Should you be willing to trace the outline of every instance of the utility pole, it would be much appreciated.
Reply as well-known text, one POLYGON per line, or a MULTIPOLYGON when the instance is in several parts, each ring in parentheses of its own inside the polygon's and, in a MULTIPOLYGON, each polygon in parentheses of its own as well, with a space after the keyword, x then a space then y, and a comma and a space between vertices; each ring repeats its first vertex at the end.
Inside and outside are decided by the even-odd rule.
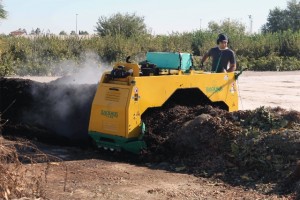
POLYGON ((200 31, 202 29, 201 24, 202 26, 202 19, 200 17, 200 31))
POLYGON ((76 35, 77 33, 77 18, 78 14, 76 14, 76 35))
POLYGON ((248 15, 250 22, 249 30, 249 34, 252 34, 252 26, 253 22, 252 15, 248 15))

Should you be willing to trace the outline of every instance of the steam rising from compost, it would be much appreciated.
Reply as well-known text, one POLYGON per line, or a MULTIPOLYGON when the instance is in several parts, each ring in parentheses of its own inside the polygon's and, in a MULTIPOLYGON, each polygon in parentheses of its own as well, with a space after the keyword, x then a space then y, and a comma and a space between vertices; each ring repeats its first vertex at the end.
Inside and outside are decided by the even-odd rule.
POLYGON ((60 63, 56 66, 53 68, 59 69, 66 75, 62 77, 62 78, 54 82, 64 84, 93 84, 97 83, 100 79, 103 72, 109 70, 110 66, 106 63, 103 63, 97 54, 90 52, 88 52, 81 56, 82 61, 79 65, 73 61, 65 61, 60 63))
POLYGON ((63 66, 60 62, 60 68, 64 67, 68 68, 69 74, 47 84, 41 84, 37 83, 32 85, 30 92, 33 100, 32 105, 24 110, 23 115, 23 121, 30 124, 34 124, 45 128, 52 131, 56 134, 67 137, 68 139, 75 140, 87 139, 88 137, 87 131, 88 129, 89 116, 92 102, 96 89, 96 83, 100 80, 102 73, 108 69, 105 64, 99 65, 100 61, 99 57, 95 54, 89 53, 85 55, 84 60, 79 69, 75 62, 73 66, 71 66, 69 61, 67 66, 63 66))

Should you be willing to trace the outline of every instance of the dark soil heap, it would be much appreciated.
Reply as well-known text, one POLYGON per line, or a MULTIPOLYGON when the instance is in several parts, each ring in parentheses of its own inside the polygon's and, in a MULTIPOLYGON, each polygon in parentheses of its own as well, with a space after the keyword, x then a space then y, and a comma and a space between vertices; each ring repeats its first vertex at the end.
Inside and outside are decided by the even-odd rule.
MULTIPOLYGON (((193 105, 195 106, 167 105, 161 108, 152 109, 143 114, 143 120, 148 128, 145 137, 148 148, 143 156, 144 162, 159 163, 168 163, 169 169, 201 176, 216 177, 232 184, 243 185, 261 190, 265 192, 288 193, 295 191, 300 178, 300 164, 296 162, 300 159, 300 113, 296 111, 289 111, 279 108, 270 108, 262 107, 252 110, 230 112, 209 106, 193 105), (271 184, 272 188, 264 189, 261 185, 271 184)), ((0 78, 1 105, 2 119, 9 119, 3 130, 4 135, 18 134, 31 138, 37 138, 42 141, 58 144, 74 144, 78 141, 84 145, 84 141, 88 141, 87 131, 91 105, 96 89, 96 85, 65 85, 57 81, 46 84, 28 80, 0 78)))
POLYGON ((61 144, 76 143, 84 145, 89 139, 87 133, 90 110, 92 102, 96 89, 96 85, 83 85, 61 84, 59 80, 49 83, 41 83, 29 80, 21 79, 12 79, 0 78, 0 90, 1 94, 0 103, 0 112, 2 112, 2 118, 9 120, 4 129, 2 134, 12 134, 23 135, 29 138, 37 138, 40 140, 50 143, 61 144))
POLYGON ((201 176, 216 177, 235 185, 240 184, 255 188, 260 184, 268 183, 277 184, 276 192, 281 193, 290 192, 295 188, 296 182, 300 180, 300 175, 293 170, 299 169, 299 163, 297 168, 296 164, 300 157, 300 113, 296 111, 289 111, 279 108, 268 108, 262 107, 255 110, 239 111, 230 113, 210 106, 199 106, 190 107, 184 106, 167 107, 160 109, 154 109, 145 116, 145 123, 150 125, 146 134, 146 140, 149 144, 148 153, 152 160, 181 164, 184 167, 178 168, 190 173, 201 176))

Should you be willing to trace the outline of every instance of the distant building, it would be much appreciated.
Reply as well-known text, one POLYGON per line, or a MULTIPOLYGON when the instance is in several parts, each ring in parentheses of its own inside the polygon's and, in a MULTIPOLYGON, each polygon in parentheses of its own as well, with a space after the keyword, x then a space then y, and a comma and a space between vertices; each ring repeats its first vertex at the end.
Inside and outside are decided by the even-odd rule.
POLYGON ((22 36, 27 35, 27 34, 26 30, 18 29, 18 30, 10 32, 10 34, 8 35, 15 36, 22 36))

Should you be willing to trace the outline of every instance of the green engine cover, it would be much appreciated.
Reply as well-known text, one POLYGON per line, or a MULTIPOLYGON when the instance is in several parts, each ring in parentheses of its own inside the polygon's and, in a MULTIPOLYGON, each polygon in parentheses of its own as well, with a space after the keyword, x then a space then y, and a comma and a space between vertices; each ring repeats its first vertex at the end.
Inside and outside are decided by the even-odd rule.
POLYGON ((192 66, 193 65, 192 58, 191 54, 187 53, 169 52, 149 52, 146 54, 146 58, 147 62, 154 64, 160 69, 175 69, 179 70, 180 69, 184 71, 185 71, 189 70, 192 66))

